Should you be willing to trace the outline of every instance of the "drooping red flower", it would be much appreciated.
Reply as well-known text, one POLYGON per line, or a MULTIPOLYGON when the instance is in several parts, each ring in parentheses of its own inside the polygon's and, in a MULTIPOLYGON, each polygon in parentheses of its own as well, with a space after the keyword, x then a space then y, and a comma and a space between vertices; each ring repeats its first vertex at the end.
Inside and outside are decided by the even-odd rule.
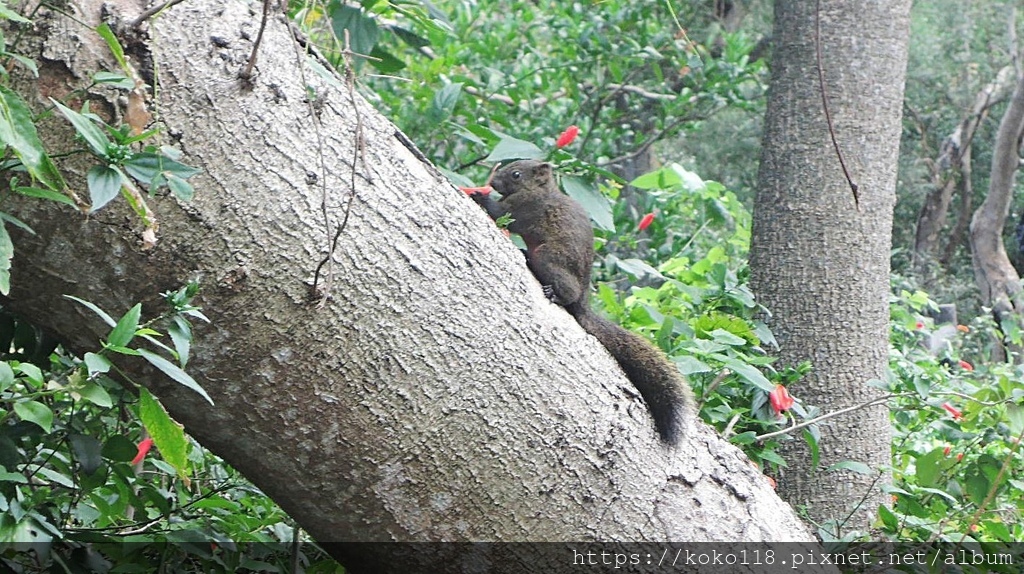
POLYGON ((138 450, 137 454, 130 464, 135 465, 141 462, 150 450, 153 444, 153 438, 147 437, 141 441, 138 445, 138 450))
POLYGON ((949 455, 951 452, 951 446, 946 446, 943 451, 944 456, 949 456, 949 455))
POLYGON ((959 366, 963 369, 967 371, 973 371, 974 369, 973 365, 965 360, 960 359, 962 360, 959 361, 959 366))
POLYGON ((779 384, 769 394, 770 404, 778 415, 788 410, 793 406, 795 402, 784 385, 779 384))
POLYGON ((963 418, 962 412, 955 408, 949 403, 947 402, 942 404, 942 408, 951 414, 955 420, 959 420, 963 418))
POLYGON ((652 212, 644 215, 638 225, 638 230, 642 231, 649 227, 656 215, 652 212))
POLYGON ((579 127, 575 125, 571 125, 558 136, 555 144, 557 148, 562 148, 570 144, 577 136, 579 132, 579 127))

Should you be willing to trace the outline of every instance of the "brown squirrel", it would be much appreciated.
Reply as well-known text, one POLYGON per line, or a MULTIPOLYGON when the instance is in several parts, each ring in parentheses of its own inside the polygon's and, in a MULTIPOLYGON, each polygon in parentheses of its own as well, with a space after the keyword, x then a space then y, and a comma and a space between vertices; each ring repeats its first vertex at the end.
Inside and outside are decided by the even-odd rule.
POLYGON ((507 229, 521 236, 526 245, 527 263, 549 299, 565 308, 587 332, 596 337, 612 355, 646 402, 660 436, 667 444, 677 444, 693 401, 689 387, 675 366, 647 340, 603 318, 590 308, 589 302, 594 236, 589 217, 581 205, 558 190, 550 163, 534 160, 519 160, 502 167, 494 176, 491 186, 503 196, 498 200, 477 188, 466 190, 470 197, 484 208, 493 220, 508 214, 512 219, 507 229))

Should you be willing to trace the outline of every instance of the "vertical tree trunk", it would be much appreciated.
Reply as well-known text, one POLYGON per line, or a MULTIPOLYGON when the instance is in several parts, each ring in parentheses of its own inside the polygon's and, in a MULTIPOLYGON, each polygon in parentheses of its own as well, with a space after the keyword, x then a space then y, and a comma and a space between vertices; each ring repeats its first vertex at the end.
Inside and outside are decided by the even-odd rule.
MULTIPOLYGON (((970 228, 972 259, 976 280, 985 306, 991 307, 997 321, 1001 325, 1008 320, 1019 321, 1024 317, 1024 299, 1021 294, 1020 277, 1010 261, 1005 248, 1002 236, 1012 197, 1015 178, 1020 162, 1020 139, 1024 130, 1024 74, 1018 81, 1009 105, 1002 119, 997 133, 990 178, 989 193, 972 218, 970 228)), ((1004 360, 1008 358, 1004 349, 999 348, 994 358, 1004 360)), ((1011 341, 1011 350, 1020 351, 1020 343, 1011 341)))
MULTIPOLYGON (((827 412, 871 400, 880 393, 867 383, 884 378, 888 353, 889 254, 907 51, 910 1, 906 0, 838 0, 820 3, 821 59, 835 135, 851 176, 859 187, 859 209, 832 144, 822 105, 815 40, 816 2, 803 0, 778 0, 775 5, 775 50, 753 224, 751 257, 752 283, 761 302, 772 312, 771 325, 779 342, 781 364, 789 365, 810 359, 815 371, 791 389, 794 396, 827 412)), ((817 522, 836 521, 835 529, 865 529, 884 498, 877 485, 888 478, 883 468, 890 463, 890 431, 886 407, 877 405, 821 424, 820 465, 814 469, 804 441, 794 441, 784 452, 790 465, 779 481, 779 493, 795 506, 806 507, 817 522), (844 471, 822 472, 829 465, 850 460, 865 463, 873 470, 870 476, 844 471)))

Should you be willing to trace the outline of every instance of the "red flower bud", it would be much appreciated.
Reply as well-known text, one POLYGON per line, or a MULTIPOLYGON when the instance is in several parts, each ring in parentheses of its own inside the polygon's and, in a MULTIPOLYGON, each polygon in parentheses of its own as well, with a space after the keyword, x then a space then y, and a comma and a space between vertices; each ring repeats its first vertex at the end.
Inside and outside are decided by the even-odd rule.
POLYGON ((914 328, 919 330, 923 328, 924 326, 923 322, 917 321, 914 328))
POLYGON ((959 362, 959 366, 963 369, 967 371, 973 371, 974 369, 973 365, 968 362, 964 360, 960 360, 959 362))
POLYGON ((652 212, 645 215, 641 220, 638 225, 638 230, 642 231, 649 227, 656 215, 652 212))
POLYGON ((153 439, 147 437, 141 441, 138 445, 138 449, 137 454, 133 459, 131 463, 133 465, 139 464, 144 458, 151 448, 153 444, 153 439))
POLYGON ((957 457, 956 458, 957 462, 960 462, 963 458, 964 457, 964 453, 958 453, 957 457))
POLYGON ((578 126, 573 125, 570 126, 558 136, 555 144, 557 148, 562 148, 570 144, 577 136, 580 130, 578 126))
POLYGON ((947 402, 942 404, 942 408, 951 414, 955 420, 959 420, 963 418, 962 412, 955 408, 949 403, 947 402))
POLYGON ((784 412, 791 408, 795 402, 788 392, 785 386, 780 384, 776 386, 774 390, 769 393, 769 397, 771 405, 777 414, 784 412))
POLYGON ((949 456, 949 455, 951 451, 951 446, 946 446, 943 451, 944 456, 949 456))

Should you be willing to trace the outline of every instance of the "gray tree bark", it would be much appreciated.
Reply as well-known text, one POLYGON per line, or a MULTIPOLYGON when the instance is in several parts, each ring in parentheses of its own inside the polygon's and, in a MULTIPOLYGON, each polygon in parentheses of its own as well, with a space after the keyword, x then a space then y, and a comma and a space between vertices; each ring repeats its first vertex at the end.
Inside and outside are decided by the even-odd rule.
MULTIPOLYGON (((1016 174, 1020 163, 1020 140, 1024 132, 1024 76, 1019 76, 1009 104, 1000 122, 994 149, 989 184, 989 190, 982 204, 973 215, 970 227, 970 239, 973 265, 976 279, 984 305, 991 307, 996 320, 1001 326, 1008 321, 1020 322, 1024 316, 1024 299, 1022 295, 1020 277, 1010 261, 1006 251, 1002 235, 1012 198, 1016 174)), ((1018 354, 1013 360, 1020 360, 1020 344, 1011 344, 1008 349, 1000 343, 993 352, 994 359, 1005 359, 1009 358, 1008 350, 1018 354)))
MULTIPOLYGON (((790 390, 794 396, 827 412, 867 402, 881 394, 867 383, 885 378, 888 351, 889 252, 908 40, 909 0, 838 0, 820 3, 820 37, 824 75, 836 137, 853 180, 859 185, 859 210, 833 147, 822 105, 815 40, 815 1, 778 0, 775 5, 775 50, 754 213, 750 265, 755 293, 772 314, 770 324, 780 344, 780 364, 791 365, 810 359, 815 371, 790 390)), ((805 506, 813 519, 835 533, 866 529, 884 496, 878 486, 889 479, 885 469, 890 463, 890 431, 886 406, 878 405, 821 423, 820 466, 812 467, 810 453, 801 439, 788 444, 784 455, 790 465, 779 479, 779 493, 794 505, 805 506), (872 470, 870 475, 824 469, 842 460, 866 463, 872 470)))
MULTIPOLYGON (((61 297, 71 293, 118 315, 140 300, 150 313, 160 310, 160 294, 196 277, 204 284, 200 302, 213 323, 197 329, 189 370, 215 400, 214 406, 144 365, 125 362, 123 369, 154 391, 190 434, 244 473, 319 541, 810 540, 809 532, 743 455, 698 423, 678 450, 660 444, 643 404, 607 353, 561 309, 547 301, 518 253, 478 208, 411 151, 395 128, 335 76, 320 75, 294 41, 283 16, 271 15, 251 83, 239 79, 259 30, 261 5, 237 0, 195 0, 174 5, 130 40, 123 27, 142 11, 142 2, 89 0, 72 19, 44 11, 38 16, 38 53, 45 63, 42 80, 24 82, 41 106, 86 84, 92 71, 113 68, 105 45, 90 28, 110 9, 133 62, 154 75, 159 88, 155 106, 165 141, 185 151, 185 161, 203 169, 189 204, 164 195, 150 201, 161 226, 157 246, 144 250, 138 221, 116 203, 90 218, 58 206, 23 200, 12 210, 38 233, 17 235, 10 308, 59 335, 72 349, 93 349, 108 329, 85 309, 61 297), (309 297, 317 264, 331 253, 329 298, 321 305, 309 297)), ((65 123, 54 118, 43 133, 53 153, 77 147, 65 123)), ((83 196, 87 161, 63 162, 83 196)), ((117 113, 117 94, 95 92, 93 108, 117 113)), ((510 562, 491 571, 539 571, 543 566, 510 562)), ((379 546, 362 555, 385 570, 379 546)), ((391 560, 386 569, 408 571, 409 562, 391 560)))
MULTIPOLYGON (((958 179, 969 175, 973 139, 978 128, 987 115, 990 108, 1006 99, 1013 88, 1013 67, 1007 66, 999 71, 995 80, 985 85, 976 96, 969 115, 963 118, 955 130, 945 138, 940 149, 939 157, 930 165, 932 183, 934 187, 926 196, 918 216, 913 253, 915 269, 919 275, 926 276, 937 255, 940 237, 946 224, 947 214, 958 179), (966 173, 961 168, 966 166, 966 173)), ((965 192, 970 189, 970 182, 964 182, 965 192)))

